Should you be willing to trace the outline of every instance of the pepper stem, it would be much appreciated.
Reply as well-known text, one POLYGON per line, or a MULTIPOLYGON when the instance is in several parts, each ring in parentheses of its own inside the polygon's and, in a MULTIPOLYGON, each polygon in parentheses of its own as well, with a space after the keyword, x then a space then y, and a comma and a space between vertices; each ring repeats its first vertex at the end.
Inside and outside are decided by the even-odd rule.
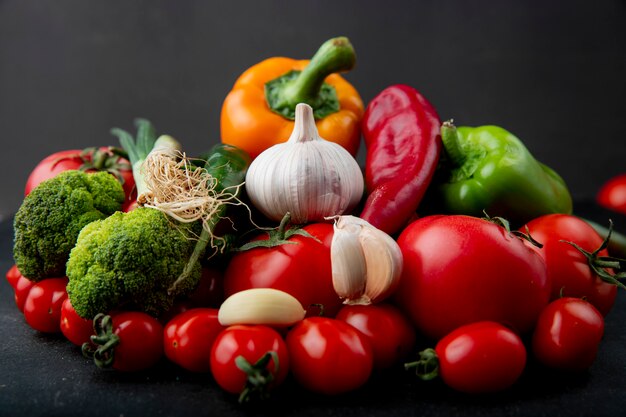
POLYGON ((441 135, 443 146, 451 164, 455 167, 459 167, 463 165, 466 159, 466 157, 463 151, 459 138, 458 132, 452 120, 444 122, 441 127, 441 135))
POLYGON ((293 121, 297 103, 305 103, 314 108, 316 118, 322 118, 339 110, 338 100, 334 88, 324 82, 327 76, 334 73, 349 71, 354 67, 356 60, 356 55, 353 47, 347 37, 336 37, 325 42, 318 50, 304 70, 300 71, 292 71, 268 82, 265 87, 266 99, 271 110, 293 121))
POLYGON ((331 74, 350 70, 354 67, 356 58, 355 52, 347 37, 337 37, 327 41, 321 46, 305 69, 290 83, 284 89, 283 96, 286 101, 293 106, 299 103, 306 103, 310 105, 314 105, 318 97, 319 92, 326 77, 331 74))

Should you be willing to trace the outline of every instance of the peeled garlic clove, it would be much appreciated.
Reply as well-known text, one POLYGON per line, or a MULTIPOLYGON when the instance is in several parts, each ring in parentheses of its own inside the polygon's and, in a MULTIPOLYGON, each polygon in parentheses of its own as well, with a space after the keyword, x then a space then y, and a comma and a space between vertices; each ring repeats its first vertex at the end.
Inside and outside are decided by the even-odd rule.
POLYGON ((334 288, 340 298, 344 299, 344 304, 369 304, 383 300, 393 293, 397 286, 402 271, 403 261, 402 254, 396 241, 384 232, 376 228, 364 220, 357 217, 344 215, 335 217, 334 232, 333 239, 331 243, 331 260, 334 288))
POLYGON ((255 158, 247 171, 245 185, 247 194, 255 207, 271 220, 280 221, 286 213, 290 212, 294 223, 306 223, 322 220, 326 217, 348 213, 359 203, 364 190, 363 174, 357 162, 351 154, 341 146, 320 137, 317 130, 312 108, 306 104, 301 103, 296 106, 296 117, 293 131, 287 142, 277 144, 267 149, 255 158))
POLYGON ((230 296, 223 302, 218 311, 218 320, 222 326, 241 324, 278 326, 280 327, 289 326, 302 320, 306 313, 300 302, 293 296, 283 291, 270 288, 254 288, 235 293, 230 296))

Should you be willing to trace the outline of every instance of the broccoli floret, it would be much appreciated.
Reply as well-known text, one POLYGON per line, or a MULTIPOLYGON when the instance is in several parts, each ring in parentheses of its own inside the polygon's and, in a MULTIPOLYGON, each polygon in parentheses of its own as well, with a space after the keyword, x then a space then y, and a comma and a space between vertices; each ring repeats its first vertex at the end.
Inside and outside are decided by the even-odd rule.
POLYGON ((67 289, 72 305, 81 317, 92 318, 99 313, 107 313, 113 309, 124 308, 139 310, 157 316, 171 307, 176 297, 186 295, 195 289, 201 277, 201 262, 194 263, 191 274, 172 288, 189 260, 196 243, 193 235, 199 232, 198 225, 178 223, 160 211, 152 208, 141 207, 127 213, 118 212, 105 219, 88 224, 81 232, 67 264, 67 274, 69 278, 67 289))
POLYGON ((96 220, 102 219, 121 209, 125 197, 123 187, 115 177, 107 172, 87 173, 76 170, 68 170, 39 184, 24 200, 14 217, 14 244, 13 253, 15 262, 21 274, 33 281, 38 281, 48 277, 66 276, 66 263, 79 233, 84 226, 96 220))

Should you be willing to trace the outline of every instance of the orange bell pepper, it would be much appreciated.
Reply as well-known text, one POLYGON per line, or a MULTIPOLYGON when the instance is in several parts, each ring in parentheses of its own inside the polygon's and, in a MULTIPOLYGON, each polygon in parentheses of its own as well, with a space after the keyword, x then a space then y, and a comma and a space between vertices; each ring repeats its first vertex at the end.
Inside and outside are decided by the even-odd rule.
POLYGON ((221 142, 239 147, 248 152, 252 158, 271 146, 285 141, 289 138, 294 126, 294 111, 297 104, 303 102, 313 106, 318 132, 322 138, 339 144, 356 157, 360 143, 360 121, 364 112, 363 101, 355 88, 337 73, 350 70, 354 66, 355 56, 354 49, 346 37, 338 37, 325 42, 311 60, 299 60, 282 57, 269 58, 249 68, 237 80, 233 88, 224 101, 221 114, 221 142))

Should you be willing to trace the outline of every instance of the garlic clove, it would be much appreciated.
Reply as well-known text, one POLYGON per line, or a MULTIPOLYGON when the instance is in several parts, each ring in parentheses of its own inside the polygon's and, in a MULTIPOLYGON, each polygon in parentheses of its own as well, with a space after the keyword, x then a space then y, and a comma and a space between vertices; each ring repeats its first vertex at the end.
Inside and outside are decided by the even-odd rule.
POLYGON ((359 238, 366 262, 366 287, 362 296, 366 305, 371 301, 379 301, 389 296, 397 287, 402 270, 403 262, 402 254, 398 245, 389 235, 372 226, 363 228, 359 238))
POLYGON ((335 217, 333 241, 331 243, 331 261, 333 277, 333 285, 339 297, 343 299, 345 304, 369 304, 380 301, 390 296, 397 287, 401 275, 403 264, 402 254, 396 241, 384 232, 376 228, 366 221, 354 216, 344 215, 335 217))
POLYGON ((302 320, 306 313, 300 302, 290 294, 283 291, 271 288, 254 288, 235 293, 230 296, 223 302, 218 311, 218 320, 223 327, 238 324, 263 325, 280 327, 284 327, 292 325, 302 320))
POLYGON ((359 238, 360 226, 352 224, 338 226, 339 221, 334 224, 334 232, 331 244, 331 258, 332 280, 335 291, 341 299, 354 299, 360 297, 365 291, 366 282, 363 278, 366 274, 366 262, 359 238))

